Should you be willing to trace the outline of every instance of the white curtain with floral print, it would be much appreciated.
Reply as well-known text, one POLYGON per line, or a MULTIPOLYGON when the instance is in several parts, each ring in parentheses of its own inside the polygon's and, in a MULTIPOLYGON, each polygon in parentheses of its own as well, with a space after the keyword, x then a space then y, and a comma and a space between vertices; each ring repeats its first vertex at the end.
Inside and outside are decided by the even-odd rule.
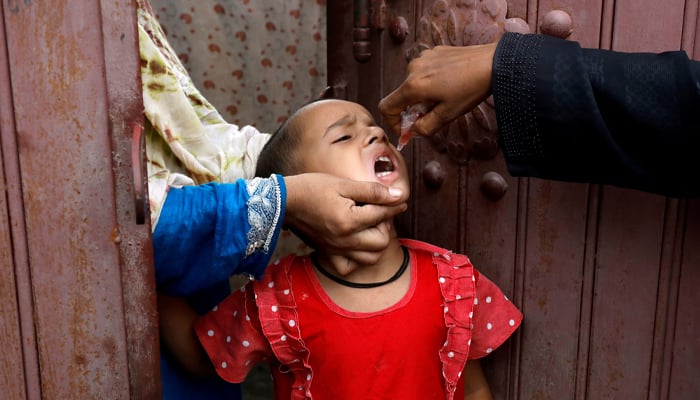
POLYGON ((168 40, 204 97, 216 107, 225 120, 240 126, 251 125, 264 132, 273 132, 290 113, 322 92, 326 85, 326 0, 150 0, 151 6, 164 30, 168 40))

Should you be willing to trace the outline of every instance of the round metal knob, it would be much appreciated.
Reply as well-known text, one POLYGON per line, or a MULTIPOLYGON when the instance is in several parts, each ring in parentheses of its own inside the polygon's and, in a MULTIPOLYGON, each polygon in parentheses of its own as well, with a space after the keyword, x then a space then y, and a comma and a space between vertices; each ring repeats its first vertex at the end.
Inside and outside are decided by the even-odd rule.
POLYGON ((526 21, 520 18, 507 18, 504 27, 506 32, 511 32, 516 33, 527 34, 532 33, 530 28, 526 21))
POLYGON ((488 199, 492 201, 497 201, 501 199, 505 194, 508 188, 508 184, 502 176, 496 172, 491 171, 484 174, 482 177, 480 188, 483 195, 488 199))
POLYGON ((540 30, 545 34, 563 39, 565 39, 570 36, 573 30, 571 16, 566 12, 559 10, 552 10, 546 14, 540 26, 540 30))
POLYGON ((433 160, 427 163, 424 167, 422 172, 424 183, 428 188, 433 189, 437 189, 442 186, 446 178, 446 174, 441 165, 438 161, 433 160))
POLYGON ((403 43, 408 35, 409 31, 408 23, 405 18, 401 16, 396 16, 391 22, 389 28, 389 32, 391 37, 394 42, 398 44, 403 43))

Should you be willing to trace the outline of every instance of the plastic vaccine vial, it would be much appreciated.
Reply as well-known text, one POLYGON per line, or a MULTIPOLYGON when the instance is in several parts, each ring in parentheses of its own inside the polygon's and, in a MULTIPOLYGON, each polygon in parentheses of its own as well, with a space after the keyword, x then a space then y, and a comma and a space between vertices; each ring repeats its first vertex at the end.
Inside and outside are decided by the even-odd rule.
POLYGON ((425 115, 429 109, 429 105, 425 103, 419 103, 408 107, 406 110, 401 113, 401 129, 397 147, 397 150, 401 151, 408 143, 412 136, 411 130, 416 121, 425 115))

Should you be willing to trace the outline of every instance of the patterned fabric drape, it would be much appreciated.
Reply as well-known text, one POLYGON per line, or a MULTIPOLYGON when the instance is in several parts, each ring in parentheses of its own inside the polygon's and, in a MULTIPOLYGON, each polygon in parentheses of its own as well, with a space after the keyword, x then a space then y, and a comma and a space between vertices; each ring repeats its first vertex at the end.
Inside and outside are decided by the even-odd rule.
MULTIPOLYGON (((188 93, 194 93, 202 102, 192 104, 193 109, 208 130, 216 129, 220 139, 239 141, 240 158, 250 162, 228 163, 229 176, 220 168, 214 168, 214 175, 200 178, 191 174, 191 166, 181 166, 182 156, 190 154, 188 149, 174 158, 171 152, 164 149, 168 145, 156 135, 149 135, 149 167, 159 166, 158 173, 150 167, 149 186, 152 221, 155 225, 168 185, 196 184, 211 180, 224 182, 241 177, 250 177, 252 170, 249 164, 255 161, 258 152, 267 136, 258 132, 273 132, 293 111, 319 95, 326 86, 326 0, 262 0, 252 2, 248 0, 150 0, 150 5, 160 26, 151 25, 156 33, 162 28, 167 45, 152 53, 158 55, 167 55, 170 47, 181 63, 166 62, 175 73, 182 64, 187 76, 178 78, 180 86, 193 84, 188 93), (209 110, 207 116, 201 115, 200 108, 209 110)), ((283 231, 275 251, 275 259, 291 253, 304 254, 309 250, 302 242, 288 231, 283 231)), ((191 108, 185 105, 179 110, 173 110, 171 101, 154 101, 149 108, 158 115, 180 115, 191 108)), ((228 158, 233 148, 228 145, 222 147, 228 158)))

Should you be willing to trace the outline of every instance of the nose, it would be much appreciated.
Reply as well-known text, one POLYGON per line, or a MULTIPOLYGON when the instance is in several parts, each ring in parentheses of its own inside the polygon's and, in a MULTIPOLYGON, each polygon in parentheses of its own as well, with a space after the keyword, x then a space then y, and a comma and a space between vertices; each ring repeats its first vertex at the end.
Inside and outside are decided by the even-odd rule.
POLYGON ((368 127, 368 132, 366 142, 367 145, 378 143, 384 143, 388 141, 388 137, 382 128, 377 126, 368 127))

